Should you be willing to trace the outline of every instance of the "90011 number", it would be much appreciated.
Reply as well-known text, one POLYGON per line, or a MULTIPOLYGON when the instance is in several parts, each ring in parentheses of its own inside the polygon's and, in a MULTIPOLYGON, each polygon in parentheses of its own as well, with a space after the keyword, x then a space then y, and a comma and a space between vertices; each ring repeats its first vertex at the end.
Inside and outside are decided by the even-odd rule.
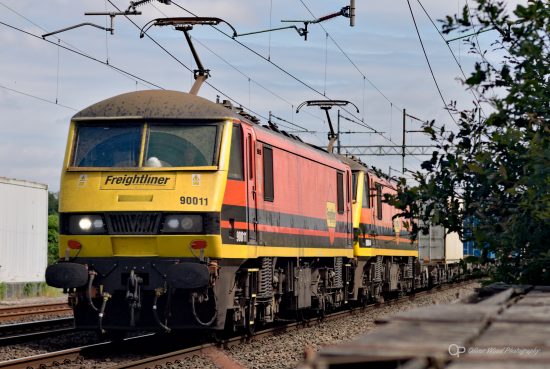
POLYGON ((180 204, 185 205, 196 205, 207 206, 208 204, 208 198, 197 197, 187 196, 181 196, 180 199, 180 204))

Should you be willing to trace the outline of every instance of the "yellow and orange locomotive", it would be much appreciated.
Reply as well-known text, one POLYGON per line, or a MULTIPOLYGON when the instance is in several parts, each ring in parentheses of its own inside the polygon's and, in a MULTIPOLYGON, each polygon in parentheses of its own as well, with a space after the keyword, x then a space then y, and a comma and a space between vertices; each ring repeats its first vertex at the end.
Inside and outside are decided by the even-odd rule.
POLYGON ((76 328, 108 331, 195 329, 241 329, 252 331, 256 325, 296 316, 299 311, 323 312, 350 304, 362 304, 390 294, 406 293, 429 282, 417 261, 418 251, 399 218, 392 219, 397 210, 382 202, 383 194, 393 192, 391 183, 378 177, 363 164, 304 143, 298 138, 271 126, 264 126, 227 102, 215 103, 187 93, 171 91, 141 91, 120 95, 95 104, 79 112, 72 118, 61 180, 60 201, 60 261, 45 272, 48 284, 65 290, 74 309, 76 328))

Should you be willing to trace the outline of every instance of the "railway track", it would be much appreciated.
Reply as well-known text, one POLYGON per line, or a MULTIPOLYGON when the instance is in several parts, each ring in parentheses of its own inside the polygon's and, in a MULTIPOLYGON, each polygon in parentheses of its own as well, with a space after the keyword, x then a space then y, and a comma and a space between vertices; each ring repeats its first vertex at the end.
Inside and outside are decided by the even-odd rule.
POLYGON ((467 285, 477 281, 464 281, 457 283, 436 287, 432 289, 424 291, 420 291, 412 295, 379 303, 373 304, 363 307, 359 307, 340 311, 327 315, 323 318, 316 317, 297 322, 290 323, 280 327, 269 328, 258 332, 252 337, 245 335, 231 338, 215 343, 210 343, 187 348, 164 354, 116 366, 111 369, 150 369, 160 367, 164 365, 175 364, 193 356, 201 355, 209 357, 219 367, 243 368, 240 364, 234 361, 219 349, 222 348, 228 348, 249 341, 290 332, 304 327, 308 327, 322 320, 326 321, 338 319, 347 315, 351 315, 356 313, 360 310, 365 311, 373 310, 381 307, 408 301, 415 298, 431 294, 435 292, 442 291, 467 285))
POLYGON ((74 321, 72 317, 68 318, 62 318, 21 323, 0 325, 0 345, 4 346, 21 343, 53 336, 74 331, 74 321))
POLYGON ((144 346, 151 345, 151 340, 156 334, 150 333, 142 335, 124 339, 122 344, 118 342, 107 341, 63 350, 0 362, 0 368, 19 369, 41 369, 52 366, 56 367, 77 362, 85 357, 96 357, 108 355, 117 351, 124 345, 129 346, 135 343, 136 347, 140 343, 144 346))
POLYGON ((0 345, 10 345, 44 338, 69 332, 73 330, 74 324, 72 317, 49 319, 44 319, 45 316, 62 313, 72 313, 72 309, 65 303, 49 303, 47 304, 41 304, 21 306, 4 307, 0 308, 0 345), (34 319, 30 321, 4 324, 3 322, 18 319, 34 319))
MULTIPOLYGON (((315 317, 259 331, 252 337, 245 335, 233 337, 215 342, 184 348, 177 350, 119 365, 113 367, 113 369, 138 369, 153 368, 171 363, 177 363, 191 357, 199 355, 207 356, 219 363, 231 360, 220 348, 226 348, 262 338, 286 333, 316 324, 320 321, 338 319, 344 316, 356 313, 360 310, 367 311, 394 304, 411 300, 418 297, 436 292, 467 285, 476 281, 466 281, 449 285, 441 286, 430 290, 417 292, 416 294, 365 306, 340 311, 327 315, 323 318, 315 317)), ((93 356, 116 350, 116 346, 110 341, 101 343, 18 359, 0 362, 0 368, 21 369, 36 369, 51 366, 57 366, 76 362, 84 356, 93 356)), ((155 336, 154 333, 142 336, 133 337, 123 340, 127 344, 155 336)), ((234 367, 238 367, 238 362, 229 363, 234 367)))
POLYGON ((65 303, 57 303, 51 304, 42 304, 22 306, 6 307, 0 308, 0 321, 4 321, 12 319, 45 314, 60 313, 72 312, 72 309, 65 303))

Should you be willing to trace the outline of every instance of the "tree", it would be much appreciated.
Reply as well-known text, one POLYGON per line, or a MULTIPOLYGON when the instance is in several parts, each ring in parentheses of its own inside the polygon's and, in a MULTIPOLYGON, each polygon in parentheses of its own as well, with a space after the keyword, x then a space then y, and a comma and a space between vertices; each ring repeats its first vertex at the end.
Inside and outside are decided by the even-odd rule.
POLYGON ((48 192, 48 214, 51 215, 55 215, 58 213, 58 209, 59 203, 58 196, 57 194, 52 192, 48 192))
MULTIPOLYGON (((424 130, 436 144, 438 148, 414 175, 418 185, 410 186, 400 178, 398 194, 386 200, 402 210, 402 216, 445 226, 451 232, 458 232, 463 239, 469 237, 476 240, 478 246, 496 253, 499 265, 495 277, 505 282, 550 284, 550 87, 550 4, 547 0, 530 0, 524 5, 518 5, 511 15, 506 9, 504 2, 493 0, 476 0, 476 7, 471 9, 465 6, 461 15, 449 16, 442 22, 443 33, 460 32, 472 33, 473 25, 477 32, 492 31, 497 37, 492 46, 492 51, 503 55, 501 63, 495 66, 487 59, 488 51, 481 50, 477 40, 477 34, 469 37, 470 51, 480 56, 481 61, 475 64, 474 72, 463 83, 479 97, 470 110, 459 110, 455 103, 448 106, 457 119, 458 129, 437 128, 434 121, 425 124, 424 130), (488 106, 491 112, 480 110, 488 106)), ((413 231, 416 235, 419 230, 415 225, 413 231)))
POLYGON ((59 232, 58 215, 49 215, 48 218, 48 264, 50 265, 54 263, 59 259, 58 255, 59 243, 58 239, 59 237, 59 232))
POLYGON ((59 205, 58 195, 52 192, 48 192, 48 264, 50 265, 58 260, 58 247, 59 249, 58 241, 59 237, 58 212, 58 203, 59 205))

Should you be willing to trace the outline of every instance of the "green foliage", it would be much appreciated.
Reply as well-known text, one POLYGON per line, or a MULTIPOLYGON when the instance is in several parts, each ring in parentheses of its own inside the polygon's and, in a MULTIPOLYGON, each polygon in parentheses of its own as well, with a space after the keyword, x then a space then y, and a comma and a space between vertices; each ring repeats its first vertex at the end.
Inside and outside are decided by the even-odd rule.
POLYGON ((7 290, 7 286, 5 282, 0 282, 0 300, 5 298, 5 297, 7 290))
POLYGON ((58 195, 52 192, 48 192, 48 215, 56 215, 58 214, 58 210, 59 204, 58 195))
POLYGON ((529 0, 526 4, 517 6, 512 15, 506 10, 504 2, 492 0, 477 0, 476 8, 466 6, 461 14, 443 19, 443 32, 458 32, 471 33, 473 24, 478 32, 488 30, 497 37, 491 47, 503 56, 501 65, 493 65, 486 57, 486 51, 481 50, 475 36, 469 38, 470 50, 480 56, 481 60, 463 83, 480 97, 471 110, 459 110, 454 102, 447 107, 457 116, 458 126, 451 131, 435 128, 434 122, 427 123, 424 130, 439 148, 414 176, 419 184, 411 188, 401 181, 398 194, 388 201, 403 210, 403 216, 443 225, 450 231, 458 232, 462 238, 474 240, 488 251, 494 251, 498 258, 496 277, 505 282, 550 284, 550 242, 550 107, 550 2, 542 0, 529 0), (472 225, 465 229, 465 222, 472 225))
POLYGON ((59 238, 59 234, 58 215, 49 215, 48 218, 48 264, 50 265, 58 260, 59 238))
POLYGON ((23 295, 26 297, 30 297, 34 295, 34 283, 32 283, 28 282, 30 283, 25 283, 25 285, 23 287, 23 295))

